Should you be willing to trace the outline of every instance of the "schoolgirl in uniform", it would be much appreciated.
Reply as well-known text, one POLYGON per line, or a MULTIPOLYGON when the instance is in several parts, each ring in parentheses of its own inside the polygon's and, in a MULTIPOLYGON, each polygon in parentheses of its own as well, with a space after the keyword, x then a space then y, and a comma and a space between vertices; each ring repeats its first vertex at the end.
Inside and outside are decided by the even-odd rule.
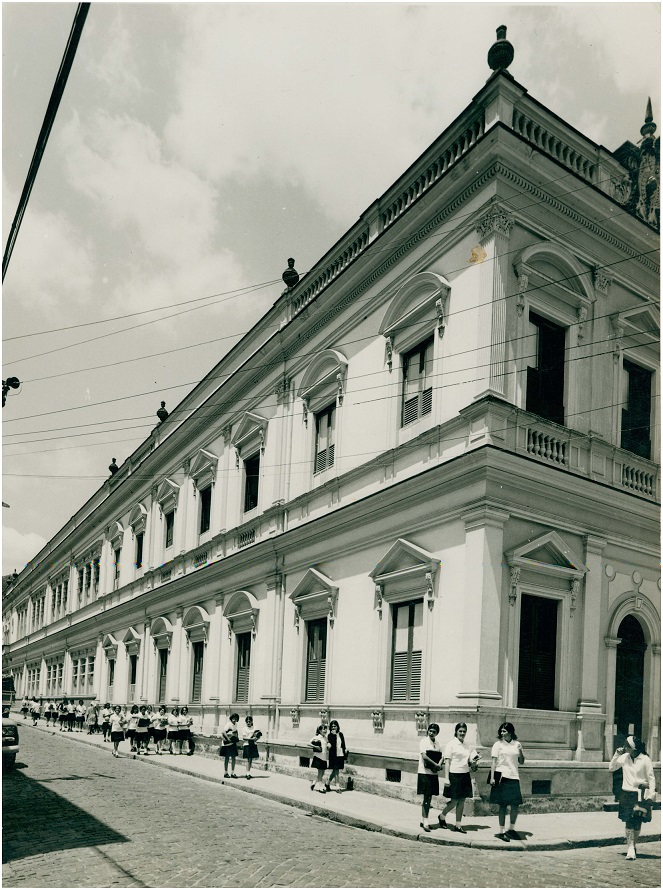
POLYGON ((68 701, 65 697, 60 703, 58 707, 59 723, 59 728, 62 733, 66 728, 67 717, 68 707, 68 701))
POLYGON ((76 711, 76 707, 75 703, 72 698, 67 705, 67 732, 73 732, 75 723, 76 711))
POLYGON ((331 720, 329 726, 329 732, 327 738, 329 745, 329 751, 328 764, 331 771, 329 780, 325 785, 326 791, 332 791, 331 785, 334 783, 336 791, 340 792, 341 788, 339 784, 339 772, 344 769, 345 764, 348 754, 343 733, 340 730, 339 722, 335 720, 331 720))
POLYGON ((317 728, 315 737, 311 740, 310 744, 314 753, 311 763, 312 767, 317 770, 317 778, 311 785, 311 790, 317 790, 321 793, 326 793, 326 788, 323 783, 324 775, 328 765, 327 761, 329 744, 325 731, 326 727, 320 724, 317 728))
POLYGON ((138 750, 138 754, 142 753, 146 754, 149 753, 149 732, 151 719, 147 712, 147 707, 143 704, 140 708, 137 720, 136 735, 136 746, 138 750))
POLYGON ((179 753, 174 750, 174 746, 178 748, 179 736, 179 709, 176 707, 171 710, 171 713, 168 717, 168 731, 167 735, 169 744, 169 753, 172 754, 179 753))
POLYGON ((126 734, 127 737, 130 741, 130 751, 134 753, 136 752, 136 743, 135 739, 139 710, 138 705, 133 705, 128 720, 126 734))
POLYGON ((417 794, 423 796, 422 807, 422 820, 419 825, 426 832, 430 832, 429 817, 432 797, 439 795, 439 782, 438 773, 441 767, 442 752, 437 740, 440 729, 438 723, 431 723, 428 727, 426 736, 421 740, 419 748, 419 761, 417 779, 417 794))
POLYGON ((239 739, 237 725, 240 716, 236 713, 232 713, 222 732, 222 745, 219 753, 224 757, 224 778, 237 778, 235 771, 238 750, 237 743, 239 739), (230 761, 231 767, 231 774, 228 773, 228 767, 230 761))
POLYGON ((180 753, 184 753, 183 748, 184 742, 188 743, 186 754, 191 756, 194 752, 194 745, 193 736, 191 731, 191 727, 193 723, 193 719, 189 714, 187 706, 182 707, 178 721, 179 727, 179 741, 180 753))
POLYGON ((57 711, 56 706, 52 699, 47 702, 45 713, 46 721, 46 726, 49 727, 50 725, 51 717, 53 720, 53 724, 55 725, 57 718, 57 711))
POLYGON ((26 695, 22 700, 21 706, 20 710, 23 716, 23 719, 26 720, 30 709, 30 701, 26 695))
POLYGON ((165 706, 162 705, 157 712, 153 715, 152 722, 152 736, 155 742, 157 755, 161 755, 161 747, 167 736, 168 717, 165 706))
POLYGON ((86 719, 87 730, 88 734, 92 734, 94 732, 96 721, 96 713, 94 704, 91 701, 87 707, 85 721, 86 719))
POLYGON ((40 702, 34 697, 33 697, 30 708, 31 708, 31 715, 33 722, 33 726, 37 726, 38 721, 41 716, 42 712, 42 706, 40 702))
POLYGON ((113 712, 112 711, 109 703, 107 702, 102 710, 101 715, 103 738, 104 741, 110 741, 110 719, 113 712))
POLYGON ((75 710, 75 716, 76 730, 81 733, 83 730, 85 718, 85 707, 84 700, 80 699, 78 704, 75 710))
POLYGON ((520 787, 518 766, 524 763, 525 759, 521 743, 517 739, 513 723, 505 722, 498 728, 498 739, 491 748, 490 797, 488 802, 499 805, 498 816, 500 830, 497 837, 504 841, 521 838, 515 830, 519 807, 523 800, 520 787), (510 807, 510 828, 505 832, 506 810, 510 807))
POLYGON ((459 723, 455 725, 454 737, 446 746, 444 752, 444 761, 445 771, 443 796, 449 799, 438 818, 440 827, 447 828, 446 816, 454 807, 456 811, 454 830, 461 833, 466 833, 461 824, 466 797, 472 797, 472 787, 470 771, 475 770, 479 759, 478 753, 466 744, 467 724, 459 723))
POLYGON ((119 758, 119 743, 124 740, 124 728, 126 723, 126 719, 122 713, 122 709, 120 705, 116 705, 113 710, 110 719, 110 739, 113 744, 112 755, 119 758))
POLYGON ((262 735, 261 731, 254 728, 252 715, 245 716, 245 726, 242 737, 243 745, 243 759, 246 765, 246 778, 251 780, 251 767, 253 760, 258 759, 259 753, 257 745, 257 741, 262 735))

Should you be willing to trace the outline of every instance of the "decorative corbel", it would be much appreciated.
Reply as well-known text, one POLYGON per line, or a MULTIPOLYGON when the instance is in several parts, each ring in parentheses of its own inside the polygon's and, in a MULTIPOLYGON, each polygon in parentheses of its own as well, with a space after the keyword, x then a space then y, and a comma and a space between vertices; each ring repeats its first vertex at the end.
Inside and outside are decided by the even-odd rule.
POLYGON ((227 618, 228 630, 228 637, 229 641, 232 641, 233 625, 231 618, 227 618))
POLYGON ((334 595, 330 593, 327 599, 328 605, 328 616, 330 627, 334 628, 335 617, 334 606, 335 608, 334 595))
POLYGON ((320 721, 324 726, 328 726, 330 718, 330 711, 328 707, 324 707, 319 710, 320 721))
POLYGON ((571 590, 570 605, 570 617, 573 618, 576 607, 576 600, 579 594, 580 590, 580 578, 574 578, 572 582, 571 590))
POLYGON ((239 450, 236 446, 235 449, 235 461, 236 469, 239 469, 240 465, 240 454, 239 450))
POLYGON ((344 394, 343 387, 343 378, 341 372, 338 372, 336 376, 337 388, 337 402, 340 407, 343 403, 344 394))
POLYGON ((418 735, 425 735, 429 722, 429 710, 423 710, 415 712, 416 729, 418 735))
POLYGON ((252 640, 255 640, 257 631, 255 609, 251 613, 251 634, 252 640))
POLYGON ((519 318, 523 315, 525 307, 525 293, 528 291, 529 279, 527 275, 522 272, 518 277, 518 291, 516 308, 519 318))
POLYGON ((377 709, 372 711, 373 732, 378 733, 382 733, 384 729, 384 709, 377 709))
POLYGON ((301 614, 301 606, 297 603, 295 603, 294 621, 294 625, 298 633, 299 633, 301 614))
POLYGON ((307 398, 302 399, 303 407, 303 421, 306 428, 308 425, 308 415, 309 411, 308 400, 307 398))
POLYGON ((577 337, 578 341, 582 341, 584 338, 584 324, 587 318, 588 311, 586 306, 580 306, 577 311, 578 324, 577 337))
POLYGON ((258 430, 259 437, 260 443, 260 452, 263 456, 265 449, 265 434, 264 429, 261 425, 258 430))
POLYGON ((393 357, 394 335, 392 332, 384 336, 385 338, 386 362, 390 373, 391 373, 393 364, 393 357))
POLYGON ((593 282, 595 290, 605 296, 607 295, 613 278, 605 274, 604 270, 599 266, 595 266, 593 269, 593 282))
POLYGON ((383 599, 383 585, 376 583, 375 586, 376 608, 380 619, 382 619, 383 599))
POLYGON ((435 303, 435 307, 438 321, 437 325, 439 338, 443 338, 445 331, 445 326, 444 309, 443 300, 440 298, 438 298, 435 303))
POLYGON ((515 605, 517 598, 517 587, 520 581, 521 571, 520 567, 511 567, 510 574, 511 581, 510 582, 509 601, 511 606, 515 605))
POLYGON ((290 709, 290 714, 293 728, 298 728, 300 723, 300 709, 297 707, 290 709))
POLYGON ((613 361, 616 365, 620 362, 622 354, 622 340, 624 336, 624 328, 622 320, 620 319, 618 315, 612 315, 610 319, 614 339, 613 348, 613 361))
POLYGON ((432 571, 425 572, 426 593, 429 610, 432 610, 434 603, 434 577, 432 571))

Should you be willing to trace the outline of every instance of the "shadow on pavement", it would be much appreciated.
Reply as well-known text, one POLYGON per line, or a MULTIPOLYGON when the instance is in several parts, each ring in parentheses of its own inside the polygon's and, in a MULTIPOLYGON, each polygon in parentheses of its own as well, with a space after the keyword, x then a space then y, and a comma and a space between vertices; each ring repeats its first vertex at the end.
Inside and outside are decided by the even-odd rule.
POLYGON ((7 863, 24 858, 61 850, 127 842, 128 838, 110 828, 64 798, 18 770, 4 775, 2 784, 3 818, 3 849, 2 862, 7 863))

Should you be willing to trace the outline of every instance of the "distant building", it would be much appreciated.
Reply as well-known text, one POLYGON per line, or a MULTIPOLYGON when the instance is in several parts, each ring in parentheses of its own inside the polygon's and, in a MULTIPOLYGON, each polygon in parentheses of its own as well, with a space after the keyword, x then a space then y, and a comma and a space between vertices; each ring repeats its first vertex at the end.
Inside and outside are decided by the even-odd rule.
POLYGON ((512 720, 529 755, 523 791, 532 792, 531 780, 550 782, 553 795, 609 788, 604 762, 620 733, 641 732, 655 760, 659 757, 660 697, 659 418, 659 146, 649 106, 639 145, 627 142, 615 153, 597 145, 535 100, 505 69, 513 55, 503 33, 488 56, 494 71, 467 108, 300 281, 290 261, 281 298, 133 453, 23 571, 4 599, 4 670, 13 672, 19 694, 188 705, 201 735, 215 735, 230 711, 250 712, 266 734, 276 764, 298 765, 318 722, 337 717, 350 744, 356 776, 385 791, 386 776, 414 788, 413 755, 429 721, 437 721, 448 739, 457 720, 468 722, 470 740, 489 747, 501 720, 512 720), (572 761, 586 765, 580 788, 572 761))

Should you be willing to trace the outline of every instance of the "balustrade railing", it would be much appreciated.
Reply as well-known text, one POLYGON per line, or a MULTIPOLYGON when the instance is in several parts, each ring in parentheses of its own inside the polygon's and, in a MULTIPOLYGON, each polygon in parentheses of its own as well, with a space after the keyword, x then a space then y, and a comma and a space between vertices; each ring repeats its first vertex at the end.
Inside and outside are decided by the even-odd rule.
POLYGON ((529 454, 562 466, 567 466, 567 442, 555 436, 534 427, 527 427, 526 434, 526 449, 529 454))
POLYGON ((564 140, 533 120, 521 111, 514 109, 513 120, 513 130, 564 165, 592 183, 595 179, 597 166, 591 160, 574 149, 564 140))
POLYGON ((624 464, 622 467, 621 482, 622 486, 628 488, 633 491, 650 496, 655 496, 656 490, 656 475, 641 468, 624 464))

